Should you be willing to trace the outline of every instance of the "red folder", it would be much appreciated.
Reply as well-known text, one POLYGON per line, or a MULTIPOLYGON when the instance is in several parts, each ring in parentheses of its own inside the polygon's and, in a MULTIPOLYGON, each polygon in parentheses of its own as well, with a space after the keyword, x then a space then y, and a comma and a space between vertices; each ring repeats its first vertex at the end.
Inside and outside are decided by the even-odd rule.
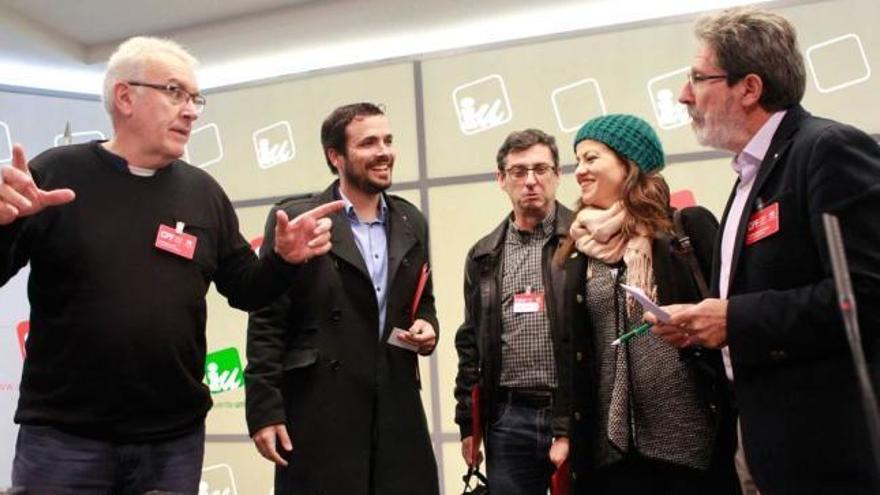
POLYGON ((472 454, 471 465, 476 467, 480 449, 482 434, 481 425, 480 394, 480 384, 475 384, 471 391, 472 411, 471 415, 472 437, 472 454))
POLYGON ((551 495, 569 495, 570 491, 570 481, 569 462, 567 458, 555 471, 551 478, 551 495))
POLYGON ((415 321, 417 312, 430 272, 430 268, 426 262, 422 267, 416 290, 412 302, 410 324, 415 321))

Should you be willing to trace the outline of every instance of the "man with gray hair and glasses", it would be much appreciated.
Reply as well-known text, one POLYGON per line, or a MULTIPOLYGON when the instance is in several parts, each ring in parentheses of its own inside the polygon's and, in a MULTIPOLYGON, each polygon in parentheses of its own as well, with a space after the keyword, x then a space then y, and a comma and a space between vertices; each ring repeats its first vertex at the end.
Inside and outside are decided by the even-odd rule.
POLYGON ((732 382, 741 423, 741 448, 758 488, 764 495, 833 493, 851 495, 880 493, 868 422, 862 409, 862 398, 841 318, 821 214, 834 213, 839 219, 859 311, 862 339, 876 387, 880 370, 880 215, 880 147, 870 135, 850 126, 810 115, 800 104, 805 90, 805 69, 793 26, 779 15, 752 8, 736 8, 698 20, 695 31, 699 42, 690 76, 679 97, 693 119, 693 127, 699 143, 736 154, 732 166, 738 177, 724 213, 714 262, 713 297, 696 304, 665 307, 672 319, 653 330, 674 344, 723 348, 727 374, 732 382))
POLYGON ((111 140, 50 149, 27 163, 21 146, 15 146, 12 166, 0 170, 0 284, 4 284, 23 266, 30 262, 29 296, 32 314, 15 421, 20 424, 11 482, 31 493, 142 493, 149 491, 197 493, 204 451, 204 419, 211 406, 210 392, 202 382, 205 362, 206 293, 212 280, 232 306, 251 311, 271 302, 296 280, 299 264, 330 250, 329 215, 343 206, 340 201, 311 210, 291 221, 279 211, 274 252, 258 260, 239 230, 233 206, 221 188, 207 173, 180 160, 205 98, 199 94, 193 69, 196 60, 174 42, 140 36, 124 42, 110 58, 104 86, 104 102, 115 130, 111 140))

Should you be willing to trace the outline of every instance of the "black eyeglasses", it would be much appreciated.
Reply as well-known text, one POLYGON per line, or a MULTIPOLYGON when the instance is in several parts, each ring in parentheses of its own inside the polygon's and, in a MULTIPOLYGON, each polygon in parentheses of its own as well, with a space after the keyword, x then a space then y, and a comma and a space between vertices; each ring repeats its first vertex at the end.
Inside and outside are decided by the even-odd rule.
POLYGON ((690 72, 687 76, 689 81, 692 86, 705 81, 725 79, 729 79, 731 75, 725 74, 718 74, 706 75, 690 72))
POLYGON ((526 178, 529 172, 534 172, 536 178, 542 178, 548 174, 551 171, 555 170, 555 167, 545 164, 540 164, 528 167, 521 165, 516 165, 505 169, 504 172, 517 180, 522 180, 526 178))
POLYGON ((196 113, 201 113, 206 105, 206 98, 202 95, 198 93, 190 93, 179 85, 174 83, 163 84, 157 84, 133 81, 128 81, 127 84, 134 86, 145 87, 165 92, 169 97, 170 101, 175 105, 180 105, 192 100, 196 113))

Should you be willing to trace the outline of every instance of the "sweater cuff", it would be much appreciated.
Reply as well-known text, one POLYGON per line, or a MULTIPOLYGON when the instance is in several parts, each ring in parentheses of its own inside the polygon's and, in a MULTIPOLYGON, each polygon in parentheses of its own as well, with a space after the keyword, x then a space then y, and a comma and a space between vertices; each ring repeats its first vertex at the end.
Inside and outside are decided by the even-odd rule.
POLYGON ((461 424, 459 425, 460 435, 460 439, 462 440, 473 435, 472 427, 469 421, 468 424, 461 424))
POLYGON ((559 437, 567 437, 570 435, 571 425, 571 418, 566 416, 564 417, 555 417, 552 422, 551 429, 554 438, 559 437))
POLYGON ((284 278, 287 282, 294 282, 297 278, 303 266, 308 262, 297 264, 288 263, 273 249, 265 255, 265 261, 269 269, 282 274, 284 278))

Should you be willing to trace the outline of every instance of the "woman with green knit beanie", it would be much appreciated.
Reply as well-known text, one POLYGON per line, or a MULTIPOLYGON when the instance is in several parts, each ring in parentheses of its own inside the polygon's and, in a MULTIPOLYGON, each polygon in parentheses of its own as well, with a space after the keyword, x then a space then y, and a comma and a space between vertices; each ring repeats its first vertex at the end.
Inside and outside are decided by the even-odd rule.
MULTIPOLYGON (((621 336, 640 326, 644 311, 638 301, 627 295, 621 284, 637 287, 659 304, 694 302, 702 298, 686 256, 673 251, 672 244, 682 236, 674 227, 668 186, 659 173, 665 163, 663 148, 651 125, 636 116, 619 114, 594 118, 582 126, 573 142, 578 165, 574 175, 581 189, 569 238, 557 254, 556 263, 565 269, 567 284, 563 300, 572 335, 574 361, 571 470, 577 493, 628 495, 735 494, 738 489, 733 463, 735 439, 720 354, 715 351, 688 349, 682 352, 648 332, 615 343, 621 336)), ((679 216, 696 254, 696 267, 708 275, 718 223, 708 210, 696 207, 684 209, 679 216)))

